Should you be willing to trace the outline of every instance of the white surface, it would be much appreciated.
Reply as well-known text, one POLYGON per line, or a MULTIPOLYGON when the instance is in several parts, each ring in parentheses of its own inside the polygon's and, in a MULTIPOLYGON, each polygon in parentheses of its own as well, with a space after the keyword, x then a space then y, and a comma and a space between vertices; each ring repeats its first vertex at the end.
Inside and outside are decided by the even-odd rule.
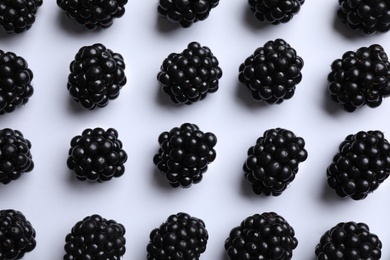
POLYGON ((0 209, 12 208, 22 211, 37 231, 37 246, 33 252, 26 254, 25 259, 62 259, 65 235, 78 220, 95 213, 122 223, 126 227, 127 251, 123 259, 146 259, 146 248, 151 230, 161 224, 171 214, 183 211, 204 220, 210 235, 206 251, 200 259, 225 259, 224 242, 230 230, 249 215, 270 211, 278 212, 294 227, 299 243, 292 259, 314 259, 314 248, 323 232, 339 222, 352 220, 366 222, 383 243, 382 259, 390 259, 390 236, 386 228, 390 207, 387 199, 390 195, 390 180, 383 184, 363 201, 341 200, 327 187, 325 172, 339 144, 348 134, 363 130, 379 129, 389 134, 388 112, 390 108, 390 101, 386 100, 378 109, 363 108, 351 114, 330 103, 326 93, 327 77, 331 62, 347 51, 377 42, 390 51, 390 34, 363 36, 352 33, 336 19, 337 1, 318 0, 305 2, 300 12, 287 24, 275 26, 259 24, 248 10, 247 1, 224 0, 211 13, 208 19, 187 29, 178 28, 159 18, 156 11, 157 1, 129 0, 124 17, 116 20, 111 28, 103 31, 91 31, 85 30, 66 18, 54 1, 46 1, 39 10, 36 22, 30 30, 20 35, 0 34, 0 48, 5 51, 12 51, 25 58, 34 73, 34 94, 27 105, 10 114, 1 116, 0 127, 18 129, 32 142, 32 153, 36 168, 18 180, 0 188, 0 209), (247 150, 265 130, 275 127, 287 128, 305 139, 309 157, 300 167, 297 177, 287 190, 279 197, 260 197, 252 194, 250 188, 243 180, 242 165, 246 158, 247 150), (238 83, 238 67, 256 48, 275 38, 284 38, 304 60, 303 78, 292 99, 274 107, 253 102, 244 86, 238 83), (216 160, 211 164, 201 183, 188 189, 171 189, 155 170, 152 159, 158 148, 157 138, 160 133, 186 122, 196 123, 202 130, 214 132, 218 138, 216 160), (69 64, 80 47, 98 42, 123 55, 125 59, 128 82, 117 99, 104 108, 92 111, 83 110, 71 100, 66 88, 69 64), (173 106, 161 92, 156 77, 163 59, 171 52, 181 52, 190 41, 196 41, 211 48, 223 71, 219 91, 200 102, 190 106, 173 106), (66 167, 66 161, 70 139, 87 127, 115 127, 129 156, 124 176, 101 185, 77 181, 66 167))

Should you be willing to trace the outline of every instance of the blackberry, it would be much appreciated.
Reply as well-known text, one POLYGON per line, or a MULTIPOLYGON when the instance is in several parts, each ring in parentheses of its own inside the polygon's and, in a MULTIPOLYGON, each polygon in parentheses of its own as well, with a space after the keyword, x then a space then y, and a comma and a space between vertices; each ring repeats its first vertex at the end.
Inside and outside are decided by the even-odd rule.
POLYGON ((255 194, 270 196, 270 195, 277 196, 281 195, 282 193, 295 178, 298 171, 298 167, 299 163, 303 162, 307 159, 308 153, 304 148, 305 142, 302 137, 297 137, 292 131, 280 128, 270 129, 264 132, 263 136, 258 138, 255 145, 249 148, 247 154, 248 156, 243 166, 246 181, 251 184, 252 189, 255 194))
POLYGON ((158 153, 154 156, 153 161, 156 166, 157 170, 163 174, 171 186, 175 188, 178 187, 187 188, 194 184, 199 183, 202 179, 204 174, 208 168, 208 164, 212 163, 216 157, 216 152, 214 148, 217 142, 217 137, 212 132, 202 132, 196 124, 184 123, 179 127, 175 127, 168 131, 164 131, 159 135, 158 140, 160 147, 158 153))
POLYGON ((315 249, 315 253, 318 260, 335 260, 350 259, 373 260, 381 259, 381 252, 382 244, 378 236, 370 232, 368 225, 364 223, 358 223, 351 221, 347 222, 341 222, 324 233, 315 249))
POLYGON ((181 212, 179 213, 170 215, 165 222, 161 224, 158 228, 153 229, 150 234, 150 241, 147 246, 147 260, 172 260, 176 259, 189 260, 199 260, 200 256, 206 249, 208 238, 208 232, 203 220, 192 216, 186 213, 181 212))
POLYGON ((11 209, 0 210, 0 259, 9 260, 18 259, 22 259, 26 253, 30 252, 34 250, 36 246, 36 232, 31 223, 28 221, 23 213, 19 211, 11 209))
POLYGON ((366 47, 362 47, 355 51, 346 51, 341 58, 334 60, 331 66, 331 71, 328 75, 328 89, 331 99, 335 102, 342 105, 347 112, 352 112, 361 107, 366 105, 372 108, 378 107, 382 102, 384 98, 390 96, 390 64, 386 53, 381 45, 375 44, 366 47))
POLYGON ((104 182, 121 176, 125 173, 125 168, 124 164, 127 160, 127 153, 122 148, 122 143, 118 138, 118 134, 117 130, 110 128, 106 130, 98 127, 93 129, 88 128, 83 131, 81 135, 74 136, 71 141, 67 163, 68 168, 72 170, 78 180, 96 182, 104 182))
POLYGON ((44 2, 41 0, 3 0, 0 4, 0 25, 8 34, 21 33, 26 31, 30 29, 35 22, 38 9, 42 4, 44 2))
POLYGON ((378 130, 373 131, 361 131, 355 134, 348 135, 343 142, 339 144, 338 152, 334 155, 332 163, 328 167, 326 172, 328 185, 335 190, 336 194, 341 197, 350 197, 355 200, 360 200, 365 198, 370 193, 377 189, 381 183, 387 179, 390 173, 390 143, 384 138, 384 134, 378 130))
POLYGON ((85 217, 83 220, 77 222, 72 228, 70 233, 66 235, 65 242, 66 242, 64 248, 66 253, 63 258, 64 260, 85 259, 94 259, 117 260, 122 259, 122 257, 125 253, 126 249, 126 239, 124 236, 126 231, 124 226, 114 220, 108 220, 97 214, 85 217))
POLYGON ((205 20, 209 15, 211 10, 219 4, 219 0, 159 0, 159 4, 157 10, 159 15, 174 23, 179 25, 185 28, 192 26, 196 22, 205 20))
POLYGON ((337 14, 340 20, 344 23, 351 29, 355 31, 359 31, 365 34, 386 33, 390 28, 390 6, 389 1, 385 0, 339 0, 340 7, 337 11, 337 14))
POLYGON ((204 99, 208 93, 215 93, 219 87, 219 80, 222 76, 222 70, 219 66, 219 62, 218 60, 207 46, 202 46, 197 42, 192 42, 188 44, 187 48, 180 53, 171 53, 163 62, 158 73, 157 78, 161 86, 164 93, 170 96, 171 101, 175 104, 185 104, 189 105, 204 99))
POLYGON ((272 24, 288 23, 292 19, 295 14, 299 13, 302 5, 304 4, 305 0, 280 0, 274 1, 276 0, 248 0, 250 9, 254 14, 257 19, 262 22, 266 22, 272 24))
POLYGON ((275 260, 287 260, 292 258, 293 254, 293 250, 297 247, 298 243, 293 227, 281 216, 274 212, 267 212, 260 214, 255 214, 244 219, 239 226, 233 228, 225 242, 225 249, 230 260, 270 259, 275 260))
POLYGON ((28 67, 28 63, 23 57, 19 56, 12 52, 5 52, 0 49, 0 114, 3 114, 12 112, 18 107, 20 107, 28 102, 34 91, 32 84, 33 74, 32 70, 28 67))
POLYGON ((123 16, 125 12, 125 6, 129 0, 57 0, 57 4, 65 13, 67 17, 81 25, 86 27, 87 29, 108 28, 113 24, 115 18, 119 18, 123 16))
POLYGON ((124 71, 125 69, 125 63, 122 55, 106 48, 103 44, 98 43, 90 46, 85 46, 80 49, 75 56, 75 58, 70 64, 70 75, 69 73, 67 88, 72 98, 83 107, 87 109, 92 110, 98 107, 105 107, 110 101, 115 99, 119 96, 121 88, 126 84, 127 79, 124 71))
POLYGON ((296 50, 290 46, 287 42, 282 39, 276 39, 276 40, 265 43, 263 47, 258 48, 239 67, 239 76, 238 78, 241 83, 245 84, 255 101, 264 101, 269 104, 279 104, 293 96, 295 91, 296 85, 300 83, 302 79, 302 75, 301 71, 304 65, 303 59, 297 55, 296 50))

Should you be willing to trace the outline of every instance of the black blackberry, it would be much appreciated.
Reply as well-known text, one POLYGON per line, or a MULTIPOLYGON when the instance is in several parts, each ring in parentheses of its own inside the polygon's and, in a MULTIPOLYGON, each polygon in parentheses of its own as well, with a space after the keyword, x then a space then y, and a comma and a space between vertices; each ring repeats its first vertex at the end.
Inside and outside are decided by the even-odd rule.
POLYGON ((157 228, 153 229, 150 234, 150 241, 147 247, 147 260, 172 260, 176 259, 187 260, 199 260, 200 256, 206 249, 208 238, 208 233, 204 221, 198 218, 191 216, 186 213, 181 212, 169 216, 166 221, 157 228))
POLYGON ((65 242, 66 242, 64 248, 66 253, 63 258, 64 260, 89 259, 120 260, 125 253, 126 249, 126 240, 124 236, 126 231, 124 226, 114 220, 108 220, 97 214, 85 217, 83 220, 77 222, 72 228, 70 233, 66 235, 65 242))
POLYGON ((216 152, 214 148, 217 142, 217 138, 212 132, 202 132, 196 124, 185 123, 179 127, 175 127, 169 131, 164 131, 159 135, 158 140, 160 147, 158 153, 154 156, 153 161, 158 171, 162 173, 172 187, 178 187, 187 188, 194 184, 198 184, 202 179, 204 174, 208 168, 208 164, 212 163, 216 157, 216 152))
POLYGON ((119 53, 115 53, 111 50, 106 48, 103 44, 98 43, 90 46, 85 46, 80 49, 75 56, 75 58, 70 64, 70 73, 68 80, 67 89, 74 100, 85 108, 91 110, 95 109, 97 107, 105 107, 110 100, 114 100, 119 96, 121 88, 126 84, 127 79, 124 71, 125 67, 123 56, 119 53))
POLYGON ((217 91, 219 87, 219 80, 222 76, 222 70, 219 66, 219 62, 218 60, 207 46, 202 46, 196 42, 191 42, 183 52, 179 53, 171 53, 163 62, 158 73, 157 78, 161 86, 164 93, 170 96, 171 101, 175 104, 185 104, 189 105, 196 102, 204 99, 208 93, 213 93, 217 91))
POLYGON ((22 259, 26 253, 30 252, 34 250, 36 246, 36 232, 31 223, 27 220, 25 216, 22 212, 11 209, 5 210, 0 210, 0 259, 9 260, 18 259, 22 259))
POLYGON ((29 99, 33 94, 34 90, 32 84, 33 74, 32 70, 28 66, 27 61, 22 57, 18 56, 12 52, 5 52, 0 49, 0 114, 8 113, 13 112, 16 108, 21 106, 27 103, 29 99))
POLYGON ((183 27, 187 28, 191 26, 196 22, 205 20, 209 15, 211 10, 219 4, 219 0, 159 0, 159 4, 157 10, 159 15, 165 18, 171 22, 178 24, 183 27))
POLYGON ((277 196, 281 195, 282 193, 295 178, 298 171, 298 165, 307 159, 308 153, 304 148, 305 142, 302 137, 297 137, 292 131, 280 128, 270 129, 264 132, 263 136, 258 138, 255 145, 249 148, 247 154, 248 156, 243 166, 246 181, 250 183, 254 194, 270 196, 270 195, 277 196))
POLYGON ((129 0, 57 0, 57 5, 64 11, 68 18, 75 21, 79 24, 89 29, 103 28, 107 28, 111 26, 116 18, 119 18, 123 16, 125 12, 125 6, 129 0))
POLYGON ((348 259, 371 260, 376 260, 381 258, 381 252, 382 244, 378 236, 370 232, 368 225, 364 223, 358 223, 352 221, 348 222, 341 222, 324 233, 315 249, 315 253, 318 260, 341 260, 348 259))
POLYGON ((3 0, 0 4, 0 26, 9 34, 17 33, 21 33, 26 31, 31 28, 35 21, 38 8, 42 5, 43 1, 41 0, 3 0))
POLYGON ((301 71, 304 64, 303 59, 297 55, 296 50, 290 46, 287 42, 282 39, 276 39, 276 40, 265 43, 263 47, 257 48, 254 53, 247 58, 239 67, 239 81, 246 85, 255 101, 264 101, 269 104, 279 104, 293 96, 295 91, 296 85, 300 83, 302 79, 302 75, 301 71))
POLYGON ((293 250, 297 247, 298 243, 293 227, 281 216, 274 212, 267 212, 260 214, 255 214, 244 219, 239 226, 233 228, 225 242, 225 249, 230 260, 254 260, 252 259, 286 260, 291 259, 293 255, 293 250))
POLYGON ((351 112, 355 111, 356 109, 365 105, 374 108, 379 106, 384 98, 390 96, 390 64, 386 53, 381 45, 374 44, 367 47, 361 47, 356 52, 352 51, 348 51, 343 54, 342 58, 334 60, 331 66, 331 71, 328 76, 328 89, 331 99, 335 102, 342 105, 346 111, 351 112))
POLYGON ((116 178, 121 176, 125 173, 125 168, 124 164, 127 160, 127 153, 122 148, 122 143, 118 138, 118 134, 117 130, 110 128, 106 130, 98 127, 93 129, 88 128, 83 131, 81 135, 73 137, 70 143, 69 155, 67 161, 68 168, 72 170, 78 180, 84 181, 101 182, 109 181, 114 177, 116 178))
POLYGON ((337 12, 337 14, 341 21, 347 25, 351 29, 355 31, 359 31, 365 34, 383 33, 389 31, 390 27, 390 5, 389 1, 385 0, 339 0, 339 4, 340 6, 337 12))
POLYGON ((384 138, 384 134, 378 130, 373 131, 361 131, 355 134, 351 134, 346 137, 344 141, 340 143, 338 151, 333 158, 333 162, 327 167, 327 184, 341 197, 350 197, 355 200, 363 199, 370 193, 377 189, 381 183, 387 179, 390 173, 390 143, 384 138))
POLYGON ((299 13, 302 5, 304 4, 305 0, 276 0, 278 1, 272 0, 248 0, 250 9, 254 14, 259 21, 274 24, 287 23, 292 19, 295 14, 299 13))

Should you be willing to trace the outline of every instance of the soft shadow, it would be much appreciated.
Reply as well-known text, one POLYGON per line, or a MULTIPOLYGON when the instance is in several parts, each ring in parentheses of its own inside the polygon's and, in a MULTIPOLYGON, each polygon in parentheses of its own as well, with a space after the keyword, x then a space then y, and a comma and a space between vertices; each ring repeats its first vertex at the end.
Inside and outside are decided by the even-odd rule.
MULTIPOLYGON (((68 96, 68 105, 69 111, 73 114, 80 115, 82 114, 93 113, 94 111, 89 110, 83 107, 82 106, 82 105, 73 100, 74 99, 70 96, 68 96)), ((103 109, 98 107, 93 110, 98 110, 103 109)))
POLYGON ((332 99, 328 90, 328 84, 330 84, 326 81, 325 83, 324 81, 323 94, 323 107, 326 112, 331 115, 337 115, 343 112, 346 113, 348 113, 343 109, 342 105, 338 104, 332 100, 332 99))
POLYGON ((181 26, 177 24, 172 22, 165 18, 160 15, 157 14, 156 19, 156 27, 157 31, 163 34, 165 34, 170 33, 176 31, 181 28, 181 26))
POLYGON ((152 175, 152 180, 155 186, 165 192, 171 192, 177 189, 183 189, 179 187, 177 188, 172 187, 167 180, 166 180, 164 175, 156 169, 155 168, 153 172, 152 170, 153 177, 152 175))
POLYGON ((243 11, 243 19, 245 24, 250 28, 254 30, 262 30, 267 28, 272 29, 269 27, 275 26, 275 25, 264 22, 261 21, 256 18, 254 14, 247 5, 245 5, 245 9, 243 11))
POLYGON ((80 35, 84 35, 88 33, 93 34, 99 33, 100 32, 105 30, 101 28, 99 28, 93 29, 93 30, 86 28, 86 27, 79 24, 75 21, 69 18, 62 10, 58 10, 57 21, 60 27, 65 31, 76 36, 80 35))
POLYGON ((346 199, 338 196, 334 190, 330 187, 329 187, 327 182, 326 179, 323 182, 323 187, 321 195, 321 200, 327 203, 328 204, 332 205, 335 203, 339 203, 346 199))
MULTIPOLYGON (((267 109, 274 105, 272 105, 265 102, 259 101, 254 100, 251 94, 251 93, 245 85, 246 84, 240 83, 242 82, 237 81, 236 88, 236 95, 239 101, 251 110, 256 109, 267 109)), ((279 106, 276 103, 275 106, 279 106)))

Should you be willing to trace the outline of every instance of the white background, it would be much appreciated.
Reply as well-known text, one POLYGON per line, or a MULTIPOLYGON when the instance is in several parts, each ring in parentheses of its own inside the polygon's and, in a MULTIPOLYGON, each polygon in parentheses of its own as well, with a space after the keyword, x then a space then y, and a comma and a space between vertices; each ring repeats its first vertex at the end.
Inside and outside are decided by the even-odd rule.
POLYGON ((22 176, 19 180, 0 187, 0 209, 10 208, 22 211, 37 231, 37 246, 33 252, 26 254, 25 259, 62 259, 65 236, 76 222, 89 215, 96 213, 124 224, 126 228, 127 251, 123 259, 146 259, 146 248, 151 230, 161 224, 170 214, 185 212, 204 220, 210 236, 206 251, 200 258, 225 260, 224 243, 230 230, 248 216, 268 211, 275 211, 281 215, 294 227, 299 243, 292 259, 315 259, 314 249, 324 231, 342 221, 366 222, 383 243, 382 259, 390 259, 390 235, 387 231, 390 189, 390 180, 384 183, 364 200, 339 199, 326 183, 326 170, 341 141, 349 134, 362 130, 381 130, 389 134, 388 114, 390 103, 387 99, 376 109, 365 107, 353 113, 345 112, 330 102, 326 92, 327 78, 331 62, 347 51, 377 43, 390 50, 390 34, 365 36, 349 31, 336 17, 338 1, 319 0, 306 2, 299 13, 289 23, 280 25, 262 25, 250 14, 247 1, 222 0, 206 20, 186 29, 175 26, 157 16, 157 1, 130 0, 126 7, 126 14, 106 30, 88 31, 67 18, 53 1, 45 1, 38 11, 37 19, 30 31, 17 35, 0 34, 0 48, 5 51, 12 51, 26 59, 34 74, 34 95, 26 105, 12 113, 1 116, 0 127, 18 129, 31 141, 35 167, 33 171, 22 176), (248 149, 265 130, 277 127, 287 128, 305 139, 309 157, 301 166, 295 180, 280 197, 260 197, 253 194, 250 188, 243 180, 242 166, 248 149), (304 60, 303 78, 291 100, 272 106, 254 102, 244 86, 238 82, 238 66, 258 47, 275 38, 284 38, 304 60), (160 133, 186 122, 195 123, 204 131, 211 131, 218 136, 216 160, 211 164, 202 182, 187 189, 172 189, 155 170, 152 159, 158 148, 157 138, 160 133), (102 109, 87 111, 72 101, 66 88, 69 65, 80 47, 99 42, 124 56, 128 81, 118 98, 102 109), (180 52, 193 40, 211 48, 223 71, 219 90, 202 101, 190 106, 174 106, 160 90, 156 77, 163 59, 173 52, 180 52), (77 181, 67 168, 66 162, 70 139, 88 127, 115 127, 128 155, 125 175, 102 184, 77 181))

